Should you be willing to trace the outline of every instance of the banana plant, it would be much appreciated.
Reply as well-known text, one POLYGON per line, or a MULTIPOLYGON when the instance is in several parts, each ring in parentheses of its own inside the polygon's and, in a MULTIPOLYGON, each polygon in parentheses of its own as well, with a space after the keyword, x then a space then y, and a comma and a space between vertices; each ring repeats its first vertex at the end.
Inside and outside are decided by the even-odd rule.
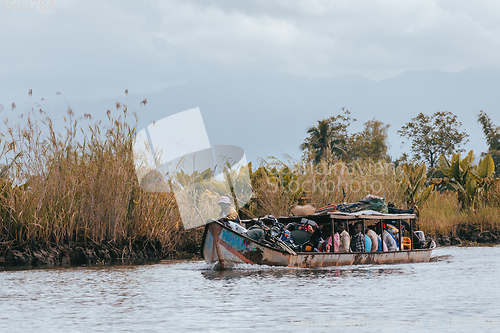
POLYGON ((458 198, 462 209, 470 208, 474 209, 476 204, 476 198, 482 191, 487 199, 488 191, 492 185, 500 180, 493 178, 495 168, 493 160, 489 154, 479 161, 477 165, 473 164, 475 158, 472 149, 465 158, 461 159, 460 153, 453 154, 450 161, 442 154, 439 159, 439 166, 445 177, 436 181, 442 185, 444 185, 458 193, 458 198))
POLYGON ((404 173, 404 177, 401 182, 401 183, 404 188, 404 194, 408 206, 415 208, 422 205, 429 197, 432 193, 434 189, 434 185, 432 184, 428 186, 425 185, 427 178, 426 165, 424 164, 417 166, 410 164, 406 163, 402 165, 402 167, 404 173))
POLYGON ((477 174, 480 178, 479 185, 483 191, 485 201, 488 202, 489 200, 489 193, 491 188, 499 182, 500 182, 500 178, 494 178, 495 174, 495 164, 493 158, 488 154, 480 161, 478 165, 476 170, 477 174))

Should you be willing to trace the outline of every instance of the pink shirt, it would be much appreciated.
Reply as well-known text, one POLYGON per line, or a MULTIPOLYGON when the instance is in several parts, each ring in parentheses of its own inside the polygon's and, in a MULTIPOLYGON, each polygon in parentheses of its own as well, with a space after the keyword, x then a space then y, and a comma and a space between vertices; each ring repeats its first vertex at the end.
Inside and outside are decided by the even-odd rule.
MULTIPOLYGON (((334 236, 334 252, 337 253, 339 252, 340 237, 338 233, 335 233, 334 236)), ((332 238, 331 236, 327 238, 326 241, 331 247, 332 243, 332 238)))

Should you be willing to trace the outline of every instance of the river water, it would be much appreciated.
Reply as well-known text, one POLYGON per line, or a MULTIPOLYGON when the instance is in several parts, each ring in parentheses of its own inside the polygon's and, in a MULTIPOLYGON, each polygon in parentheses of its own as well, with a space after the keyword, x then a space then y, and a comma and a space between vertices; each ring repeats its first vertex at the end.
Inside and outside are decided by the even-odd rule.
POLYGON ((0 332, 270 332, 415 332, 500 332, 500 247, 448 247, 435 249, 430 263, 387 265, 366 265, 319 269, 300 269, 242 266, 230 271, 213 271, 210 266, 201 261, 167 261, 156 264, 131 266, 107 266, 0 271, 0 332))

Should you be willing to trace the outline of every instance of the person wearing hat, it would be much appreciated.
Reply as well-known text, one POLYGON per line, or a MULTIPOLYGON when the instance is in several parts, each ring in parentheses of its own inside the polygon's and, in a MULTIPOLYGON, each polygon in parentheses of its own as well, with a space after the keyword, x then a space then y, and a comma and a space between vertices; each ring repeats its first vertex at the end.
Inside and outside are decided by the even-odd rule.
POLYGON ((235 208, 231 204, 231 199, 227 196, 223 196, 219 198, 218 203, 221 209, 219 216, 219 220, 234 231, 241 233, 245 233, 247 230, 243 227, 241 223, 238 215, 235 208))
POLYGON ((240 223, 240 220, 235 208, 231 205, 231 201, 229 197, 227 196, 223 196, 219 198, 218 205, 220 206, 221 210, 219 214, 219 219, 224 218, 228 220, 240 223))

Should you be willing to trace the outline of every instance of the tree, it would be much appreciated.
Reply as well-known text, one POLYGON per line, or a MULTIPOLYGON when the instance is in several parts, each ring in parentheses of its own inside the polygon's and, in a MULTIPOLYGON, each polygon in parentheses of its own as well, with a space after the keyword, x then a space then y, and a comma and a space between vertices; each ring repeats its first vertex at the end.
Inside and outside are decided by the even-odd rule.
POLYGON ((461 124, 457 119, 456 115, 448 111, 439 111, 430 116, 421 113, 405 125, 398 132, 402 137, 412 141, 411 149, 415 159, 425 161, 429 164, 429 168, 434 168, 440 155, 442 154, 449 155, 455 153, 463 152, 464 150, 459 148, 461 144, 468 143, 468 134, 464 131, 460 131, 461 124))
POLYGON ((301 146, 301 149, 305 151, 310 159, 317 163, 323 160, 329 161, 331 156, 332 149, 336 143, 334 137, 335 134, 327 119, 318 121, 318 125, 309 129, 308 132, 309 136, 306 140, 301 146))
POLYGON ((364 125, 365 127, 363 131, 354 134, 349 138, 348 153, 352 159, 358 159, 369 158, 373 160, 383 160, 390 161, 390 158, 387 153, 388 149, 388 145, 387 141, 389 125, 386 125, 382 122, 374 119, 366 122, 364 125))
POLYGON ((347 129, 351 122, 356 120, 350 117, 350 111, 343 109, 344 114, 342 114, 318 121, 317 126, 311 127, 308 131, 309 136, 303 142, 300 147, 304 152, 304 155, 307 159, 317 163, 323 160, 330 161, 334 156, 339 157, 346 155, 346 147, 348 139, 347 129))
POLYGON ((497 176, 500 175, 500 127, 494 125, 488 115, 484 111, 480 111, 478 115, 478 122, 481 123, 483 130, 488 146, 488 153, 492 158, 494 162, 495 168, 495 173, 497 176))

